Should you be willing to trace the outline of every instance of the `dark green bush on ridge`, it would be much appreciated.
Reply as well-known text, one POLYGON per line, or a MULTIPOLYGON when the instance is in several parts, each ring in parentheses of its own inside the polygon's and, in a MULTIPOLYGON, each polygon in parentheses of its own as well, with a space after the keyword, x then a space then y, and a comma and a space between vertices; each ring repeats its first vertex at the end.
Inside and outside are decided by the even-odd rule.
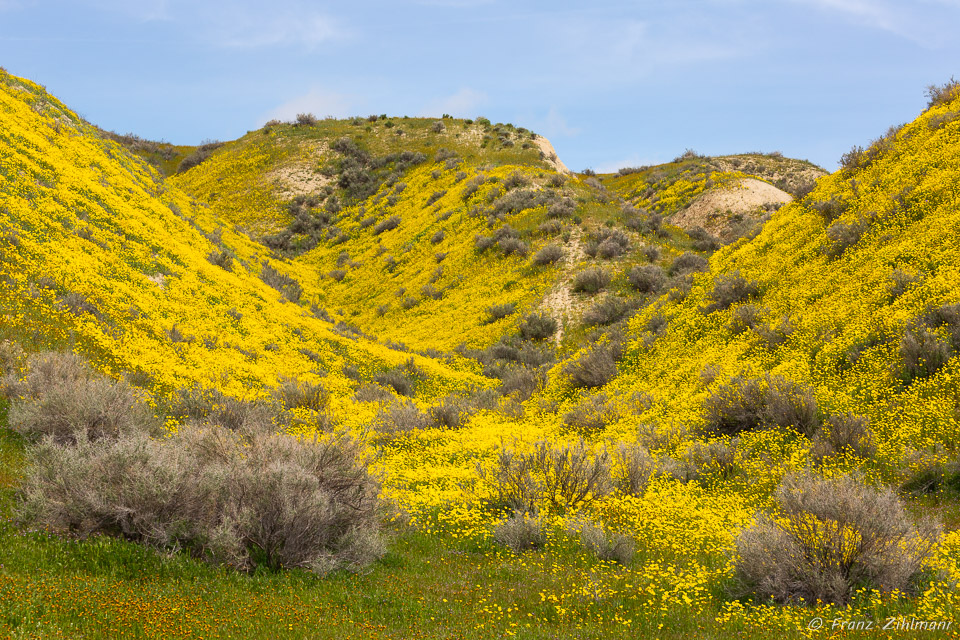
POLYGON ((192 168, 197 166, 205 161, 218 149, 223 146, 224 143, 217 141, 212 141, 204 143, 197 147, 195 151, 181 161, 177 169, 177 173, 182 173, 192 168))

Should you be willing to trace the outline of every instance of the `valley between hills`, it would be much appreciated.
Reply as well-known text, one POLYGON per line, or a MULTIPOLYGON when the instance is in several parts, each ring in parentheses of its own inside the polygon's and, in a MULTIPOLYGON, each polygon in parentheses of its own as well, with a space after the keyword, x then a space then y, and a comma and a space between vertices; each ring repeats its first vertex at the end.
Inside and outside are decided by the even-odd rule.
POLYGON ((669 163, 600 174, 567 169, 548 140, 521 126, 475 119, 367 116, 270 122, 234 141, 182 146, 108 132, 88 123, 37 83, 0 72, 0 631, 10 638, 490 638, 887 637, 886 621, 954 637, 960 571, 960 92, 955 82, 931 88, 926 111, 844 156, 836 172, 773 151, 707 157, 688 150, 669 163))

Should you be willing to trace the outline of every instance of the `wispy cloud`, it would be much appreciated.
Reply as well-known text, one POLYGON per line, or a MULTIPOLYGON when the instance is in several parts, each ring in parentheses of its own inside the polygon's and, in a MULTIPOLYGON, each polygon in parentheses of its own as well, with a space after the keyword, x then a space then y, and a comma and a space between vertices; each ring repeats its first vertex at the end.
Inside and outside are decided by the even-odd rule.
POLYGON ((668 8, 665 14, 642 19, 611 16, 569 13, 545 18, 551 36, 551 51, 558 66, 577 68, 581 76, 605 84, 614 81, 623 82, 687 65, 724 60, 742 56, 759 46, 755 38, 745 37, 748 25, 734 23, 721 25, 698 16, 674 16, 668 8))
POLYGON ((420 110, 419 115, 430 117, 437 117, 443 114, 449 114, 455 117, 467 118, 476 116, 478 109, 488 102, 488 97, 486 93, 469 88, 462 88, 453 94, 428 103, 424 108, 420 110))
POLYGON ((899 29, 895 15, 889 6, 875 0, 802 0, 802 2, 844 14, 865 25, 894 32, 899 29))
POLYGON ((927 0, 921 3, 911 3, 889 0, 792 0, 798 3, 818 8, 824 11, 843 16, 855 24, 865 27, 887 32, 925 47, 935 47, 952 41, 955 37, 955 27, 958 16, 957 11, 960 7, 958 0, 927 0))
POLYGON ((214 40, 216 44, 228 48, 243 48, 247 49, 281 45, 285 46, 300 47, 311 50, 324 43, 347 37, 348 31, 334 19, 326 15, 304 11, 289 10, 287 11, 251 11, 234 13, 216 25, 214 40))
MULTIPOLYGON (((179 30, 218 48, 233 49, 248 49, 281 46, 311 50, 324 43, 349 37, 349 29, 336 18, 305 0, 275 0, 269 4, 249 0, 157 0, 79 0, 94 10, 110 16, 120 16, 140 22, 168 22, 179 30)), ((14 2, 19 0, 0 0, 0 4, 14 2)))
POLYGON ((548 138, 571 137, 578 135, 581 132, 579 128, 571 126, 566 119, 555 107, 551 106, 545 116, 534 125, 534 129, 548 138))
POLYGON ((319 117, 331 116, 342 118, 352 115, 351 110, 356 108, 358 101, 355 97, 318 88, 315 88, 305 94, 295 97, 279 105, 259 118, 258 125, 273 119, 290 120, 300 113, 312 113, 319 117))

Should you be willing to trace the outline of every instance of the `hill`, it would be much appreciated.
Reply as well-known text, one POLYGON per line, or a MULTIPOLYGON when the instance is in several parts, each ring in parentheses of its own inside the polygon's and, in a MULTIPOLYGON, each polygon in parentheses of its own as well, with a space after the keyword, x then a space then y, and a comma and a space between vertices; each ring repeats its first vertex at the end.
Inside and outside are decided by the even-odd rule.
MULTIPOLYGON (((350 398, 360 382, 403 364, 411 356, 372 342, 315 315, 316 302, 299 283, 307 274, 270 258, 268 251, 233 231, 174 185, 168 184, 157 171, 108 140, 36 84, 4 74, 0 80, 3 105, 3 203, 0 305, 4 311, 0 334, 32 348, 72 348, 87 355, 99 369, 113 376, 128 375, 162 396, 191 385, 213 388, 234 397, 261 398, 286 377, 324 383, 334 398, 333 412, 348 422, 373 410, 357 412, 350 398), (343 374, 345 367, 360 369, 353 380, 343 374)), ((426 372, 420 391, 425 398, 483 381, 467 371, 455 371, 433 360, 413 359, 426 372)))
POLYGON ((826 172, 808 162, 786 158, 776 152, 768 154, 756 153, 714 157, 704 157, 689 151, 668 164, 646 167, 621 169, 617 174, 601 176, 604 185, 635 206, 650 209, 666 217, 668 221, 689 231, 698 228, 705 229, 726 243, 752 232, 780 206, 806 194, 826 172))
MULTIPOLYGON (((39 443, 0 429, 0 580, 6 632, 35 636, 316 637, 768 637, 829 635, 808 625, 810 620, 951 620, 960 576, 960 403, 960 256, 954 242, 959 225, 960 95, 945 88, 915 121, 844 157, 842 170, 828 176, 808 163, 767 153, 705 158, 690 153, 671 163, 600 176, 569 173, 544 139, 523 128, 477 120, 370 117, 273 123, 222 146, 175 148, 98 131, 36 84, 0 72, 0 362, 6 368, 0 422, 28 403, 20 353, 59 349, 81 353, 106 380, 126 379, 141 388, 166 430, 140 441, 146 452, 193 446, 190 417, 170 412, 175 403, 242 400, 273 415, 268 436, 237 431, 218 440, 238 443, 233 466, 208 465, 231 487, 281 486, 294 455, 262 470, 250 486, 235 477, 264 455, 263 440, 294 451, 354 437, 381 492, 377 527, 392 534, 387 554, 355 575, 262 562, 273 550, 254 548, 252 571, 207 566, 222 530, 191 547, 163 538, 156 553, 120 538, 137 538, 129 528, 76 541, 17 524, 36 467, 110 448, 109 443, 39 443), (924 521, 938 515, 945 533, 924 521)), ((274 525, 301 504, 284 493, 266 522, 244 511, 222 526, 274 525)), ((77 481, 111 475, 108 465, 86 475, 63 463, 77 481)), ((148 456, 135 470, 190 466, 155 464, 148 456)), ((299 492, 314 476, 293 475, 299 492)))

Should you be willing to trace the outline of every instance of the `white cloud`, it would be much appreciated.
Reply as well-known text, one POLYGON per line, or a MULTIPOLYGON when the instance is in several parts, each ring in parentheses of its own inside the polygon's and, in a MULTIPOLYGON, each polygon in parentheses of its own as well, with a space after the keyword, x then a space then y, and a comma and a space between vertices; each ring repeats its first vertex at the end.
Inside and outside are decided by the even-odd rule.
POLYGON ((274 10, 266 12, 235 12, 217 23, 214 40, 218 45, 228 48, 256 48, 280 45, 301 47, 312 50, 321 44, 346 37, 347 31, 333 19, 323 15, 291 10, 285 11, 274 10))
POLYGON ((928 0, 922 3, 910 3, 888 0, 792 0, 804 4, 809 5, 844 16, 855 24, 887 32, 925 47, 935 47, 951 43, 955 37, 956 11, 960 6, 958 0, 928 0))
POLYGON ((333 116, 339 118, 344 118, 355 114, 350 111, 355 108, 357 103, 356 99, 347 95, 315 88, 307 93, 284 102, 260 117, 258 123, 262 124, 272 119, 291 120, 301 113, 311 113, 319 117, 333 116))
POLYGON ((471 118, 477 116, 477 112, 480 107, 488 102, 488 97, 486 93, 468 88, 462 88, 454 94, 432 101, 419 111, 419 115, 427 117, 438 117, 443 114, 447 114, 461 118, 471 118))
POLYGON ((571 137, 579 134, 580 129, 569 125, 566 119, 555 107, 551 106, 548 111, 545 117, 540 120, 534 127, 535 131, 550 139, 558 137, 571 137))
POLYGON ((648 19, 622 18, 616 19, 603 15, 577 14, 569 13, 545 18, 550 35, 551 57, 559 69, 577 69, 578 76, 590 79, 597 84, 624 83, 682 66, 694 65, 740 57, 761 46, 756 38, 747 37, 750 27, 749 22, 739 22, 725 15, 722 24, 699 15, 658 15, 648 19))

